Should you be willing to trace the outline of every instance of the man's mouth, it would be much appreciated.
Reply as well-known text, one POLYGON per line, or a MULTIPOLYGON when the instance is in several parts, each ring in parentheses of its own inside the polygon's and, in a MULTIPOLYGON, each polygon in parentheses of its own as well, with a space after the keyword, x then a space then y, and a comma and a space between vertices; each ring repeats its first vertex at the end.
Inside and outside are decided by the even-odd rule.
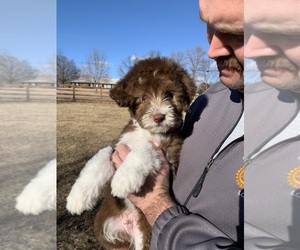
POLYGON ((232 67, 220 66, 218 64, 218 71, 222 74, 230 74, 234 72, 235 71, 240 71, 237 69, 232 67))
POLYGON ((284 73, 288 73, 295 74, 298 72, 298 68, 290 61, 287 58, 283 57, 277 57, 275 58, 265 58, 257 59, 256 62, 258 68, 260 72, 264 75, 274 76, 278 76, 284 73))
POLYGON ((228 57, 226 58, 222 57, 216 59, 218 70, 219 71, 221 75, 227 75, 232 74, 235 72, 243 72, 243 66, 239 63, 237 59, 233 57, 228 57))

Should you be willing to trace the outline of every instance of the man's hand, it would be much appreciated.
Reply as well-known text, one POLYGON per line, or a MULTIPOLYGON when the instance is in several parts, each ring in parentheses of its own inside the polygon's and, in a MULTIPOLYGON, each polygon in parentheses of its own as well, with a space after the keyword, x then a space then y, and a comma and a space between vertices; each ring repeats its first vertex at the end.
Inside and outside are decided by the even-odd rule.
MULTIPOLYGON (((142 210, 151 226, 153 226, 154 222, 163 211, 177 204, 171 199, 169 192, 169 174, 170 170, 169 165, 161 149, 152 144, 155 151, 161 163, 161 170, 155 175, 149 176, 146 181, 140 193, 133 194, 128 197, 131 202, 140 209, 142 210)), ((126 156, 130 153, 130 149, 124 144, 119 144, 113 154, 112 159, 114 166, 118 169, 123 162, 126 158, 126 156)))

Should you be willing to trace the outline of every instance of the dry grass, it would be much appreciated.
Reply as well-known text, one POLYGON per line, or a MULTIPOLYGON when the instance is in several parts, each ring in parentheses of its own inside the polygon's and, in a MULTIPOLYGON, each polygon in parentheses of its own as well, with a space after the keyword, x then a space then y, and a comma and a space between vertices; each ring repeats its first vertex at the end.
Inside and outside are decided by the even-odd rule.
POLYGON ((0 103, 0 160, 0 186, 1 190, 0 195, 0 216, 1 232, 0 237, 1 249, 12 249, 16 250, 23 249, 55 249, 56 243, 56 212, 46 212, 38 216, 24 216, 15 210, 15 199, 20 193, 24 187, 48 161, 55 157, 56 151, 56 121, 56 106, 55 102, 51 103, 29 103, 31 102, 5 103, 0 103))
POLYGON ((0 237, 1 249, 15 250, 28 249, 57 249, 65 250, 72 249, 101 249, 95 239, 93 229, 93 222, 97 208, 91 211, 87 211, 80 216, 72 216, 65 209, 66 197, 84 165, 100 148, 110 145, 117 138, 123 127, 128 121, 129 115, 126 109, 122 109, 114 105, 95 103, 36 103, 21 102, 11 103, 0 103, 0 186, 1 190, 0 195, 0 216, 1 232, 0 237), (55 157, 57 151, 58 160, 58 186, 57 211, 45 212, 38 216, 24 216, 14 209, 15 199, 20 193, 24 187, 48 161, 55 157))
POLYGON ((59 103, 57 106, 57 144, 58 166, 57 179, 58 177, 57 232, 57 249, 63 250, 74 249, 101 249, 95 239, 93 228, 93 223, 97 208, 85 212, 79 216, 73 216, 68 213, 65 208, 66 202, 66 197, 84 165, 99 149, 112 144, 115 139, 117 139, 123 127, 129 120, 129 115, 126 109, 119 108, 115 105, 95 103, 78 103, 59 103))

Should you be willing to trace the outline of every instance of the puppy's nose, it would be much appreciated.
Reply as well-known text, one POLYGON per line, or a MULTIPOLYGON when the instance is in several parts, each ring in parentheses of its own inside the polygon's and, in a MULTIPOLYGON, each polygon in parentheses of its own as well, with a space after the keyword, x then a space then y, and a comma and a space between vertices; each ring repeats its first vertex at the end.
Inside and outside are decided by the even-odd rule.
POLYGON ((153 115, 153 119, 156 123, 160 123, 164 121, 165 119, 165 115, 160 113, 156 114, 153 115))

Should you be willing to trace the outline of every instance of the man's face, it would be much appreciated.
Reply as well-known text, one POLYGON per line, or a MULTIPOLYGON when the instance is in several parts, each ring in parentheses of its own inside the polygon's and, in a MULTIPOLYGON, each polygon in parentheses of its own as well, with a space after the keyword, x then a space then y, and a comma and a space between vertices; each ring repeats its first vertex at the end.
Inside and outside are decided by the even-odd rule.
POLYGON ((277 0, 247 0, 245 4, 245 18, 246 28, 245 32, 246 42, 245 57, 255 60, 258 67, 261 73, 261 77, 263 81, 272 86, 297 92, 300 92, 300 20, 298 12, 300 8, 300 1, 287 0, 284 2, 277 0))
POLYGON ((243 0, 232 0, 228 1, 220 0, 200 0, 199 3, 201 19, 207 23, 207 35, 210 46, 208 53, 209 57, 216 60, 219 72, 220 72, 220 80, 226 87, 243 91, 244 83, 243 70, 244 72, 244 25, 243 0))

